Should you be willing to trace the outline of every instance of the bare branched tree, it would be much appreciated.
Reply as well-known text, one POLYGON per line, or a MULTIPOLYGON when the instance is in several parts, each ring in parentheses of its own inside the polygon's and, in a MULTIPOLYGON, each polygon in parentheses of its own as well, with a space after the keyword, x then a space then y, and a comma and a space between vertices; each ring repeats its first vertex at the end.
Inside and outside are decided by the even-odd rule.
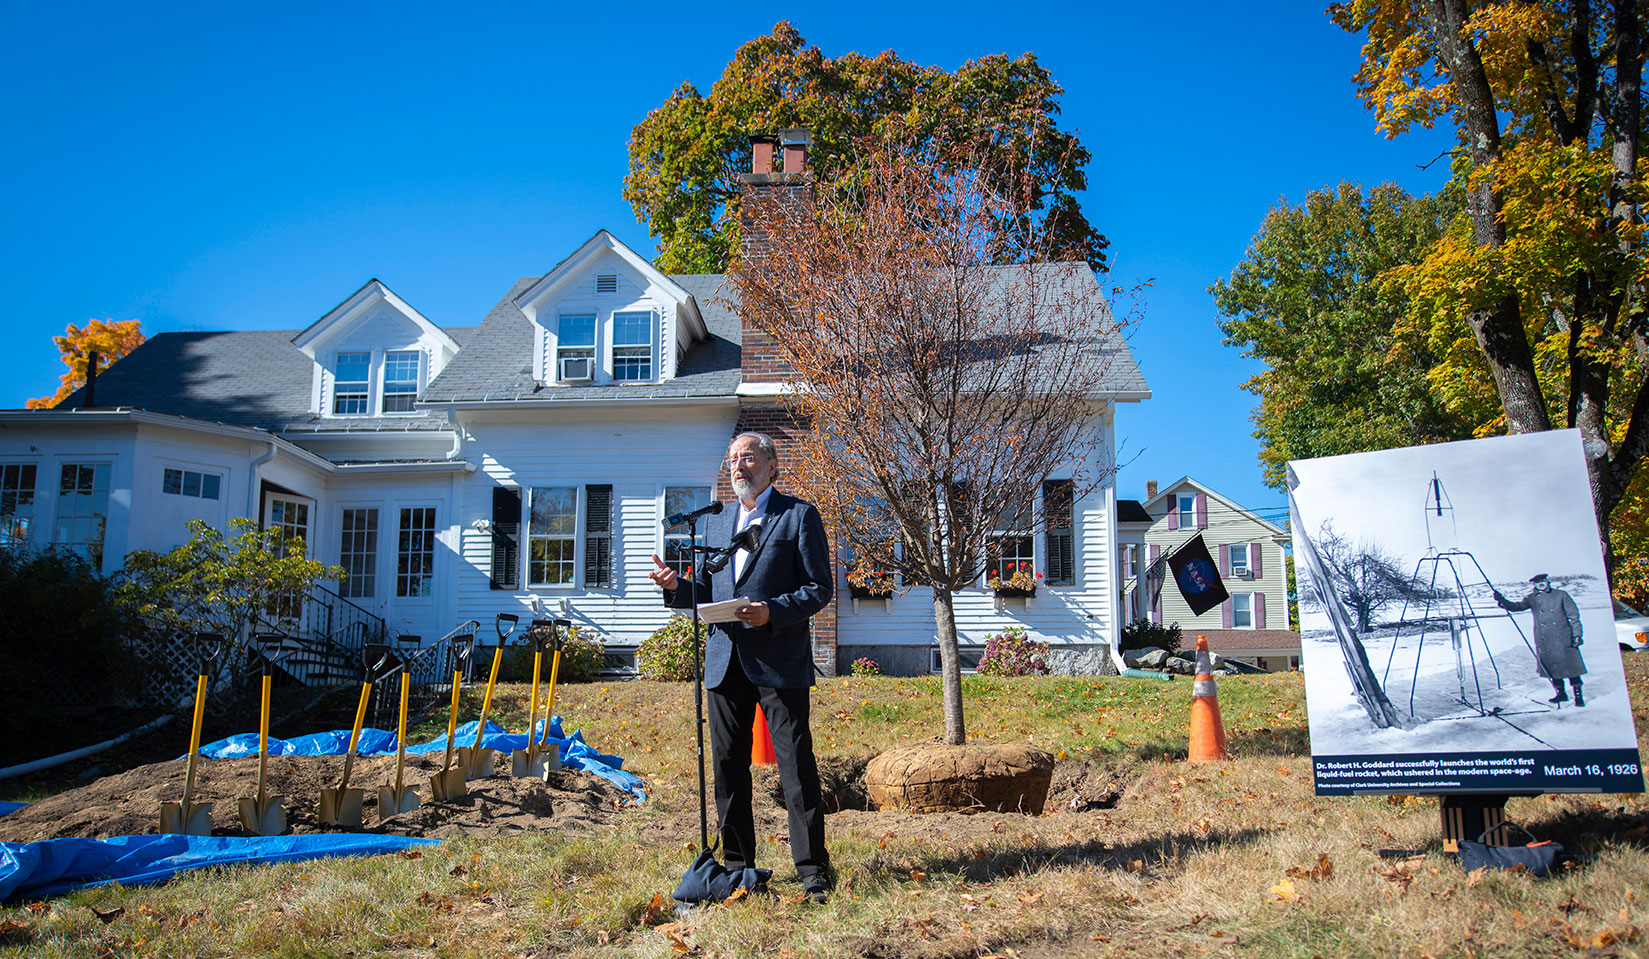
MULTIPOLYGON (((1361 633, 1368 632, 1380 610, 1397 601, 1421 602, 1440 597, 1431 588, 1416 582, 1398 565, 1398 560, 1378 543, 1367 540, 1355 542, 1335 530, 1330 522, 1323 522, 1316 537, 1316 545, 1326 573, 1336 580, 1336 593, 1356 616, 1356 628, 1361 633)), ((1310 605, 1316 605, 1316 597, 1302 597, 1310 605)))
POLYGON ((1063 510, 1112 474, 1104 379, 1114 357, 1126 354, 1118 323, 1088 263, 1060 261, 1028 187, 1017 196, 995 192, 983 184, 1004 182, 998 170, 988 179, 956 153, 883 145, 854 194, 774 208, 766 245, 751 251, 731 272, 744 325, 772 338, 795 371, 785 401, 804 428, 793 438, 787 481, 815 504, 858 561, 910 585, 931 587, 943 673, 946 742, 965 743, 954 592, 977 584, 993 561, 991 534, 1005 528, 1029 535, 1048 521, 1031 510, 1037 488, 1048 479, 1070 480, 1063 510))

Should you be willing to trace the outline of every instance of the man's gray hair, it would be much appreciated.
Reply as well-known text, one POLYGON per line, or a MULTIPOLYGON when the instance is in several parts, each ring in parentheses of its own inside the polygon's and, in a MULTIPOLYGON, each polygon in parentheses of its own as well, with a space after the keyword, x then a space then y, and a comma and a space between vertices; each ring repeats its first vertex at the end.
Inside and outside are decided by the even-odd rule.
POLYGON ((745 432, 737 435, 730 441, 729 448, 740 440, 751 439, 755 441, 760 452, 772 460, 778 460, 778 451, 774 441, 768 434, 756 432, 745 432))

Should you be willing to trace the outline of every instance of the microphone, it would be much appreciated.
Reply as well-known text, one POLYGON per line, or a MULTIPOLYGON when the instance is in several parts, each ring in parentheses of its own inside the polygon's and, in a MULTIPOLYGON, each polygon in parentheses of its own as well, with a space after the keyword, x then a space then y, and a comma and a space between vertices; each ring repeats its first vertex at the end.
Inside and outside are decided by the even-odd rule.
POLYGON ((663 519, 662 524, 666 529, 671 529, 685 524, 699 517, 709 514, 719 514, 724 508, 724 504, 719 501, 715 501, 705 506, 688 512, 671 514, 663 519))
POLYGON ((759 541, 760 524, 753 524, 734 536, 727 547, 712 554, 705 564, 706 571, 712 573, 718 572, 725 568, 740 548, 752 552, 759 541))

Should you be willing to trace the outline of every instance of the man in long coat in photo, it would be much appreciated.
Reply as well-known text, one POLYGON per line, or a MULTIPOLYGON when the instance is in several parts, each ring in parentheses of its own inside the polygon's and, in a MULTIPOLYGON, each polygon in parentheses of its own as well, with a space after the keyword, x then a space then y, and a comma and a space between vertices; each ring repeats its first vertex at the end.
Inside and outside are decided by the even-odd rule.
POLYGON ((1499 607, 1510 611, 1533 610, 1533 636, 1538 674, 1549 679, 1556 693, 1549 701, 1555 705, 1570 699, 1564 688, 1564 680, 1568 679, 1576 707, 1584 707, 1581 676, 1587 671, 1579 649, 1582 642, 1582 627, 1575 602, 1567 591, 1552 588, 1548 574, 1542 573, 1530 578, 1534 588, 1522 601, 1512 601, 1496 590, 1494 595, 1499 607))

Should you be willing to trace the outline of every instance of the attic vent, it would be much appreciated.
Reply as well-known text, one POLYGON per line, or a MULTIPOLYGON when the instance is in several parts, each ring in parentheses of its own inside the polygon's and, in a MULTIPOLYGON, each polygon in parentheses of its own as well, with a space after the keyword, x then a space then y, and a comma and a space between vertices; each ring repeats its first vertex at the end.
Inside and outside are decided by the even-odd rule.
POLYGON ((617 293, 617 274, 598 274, 596 278, 596 293, 617 293))

